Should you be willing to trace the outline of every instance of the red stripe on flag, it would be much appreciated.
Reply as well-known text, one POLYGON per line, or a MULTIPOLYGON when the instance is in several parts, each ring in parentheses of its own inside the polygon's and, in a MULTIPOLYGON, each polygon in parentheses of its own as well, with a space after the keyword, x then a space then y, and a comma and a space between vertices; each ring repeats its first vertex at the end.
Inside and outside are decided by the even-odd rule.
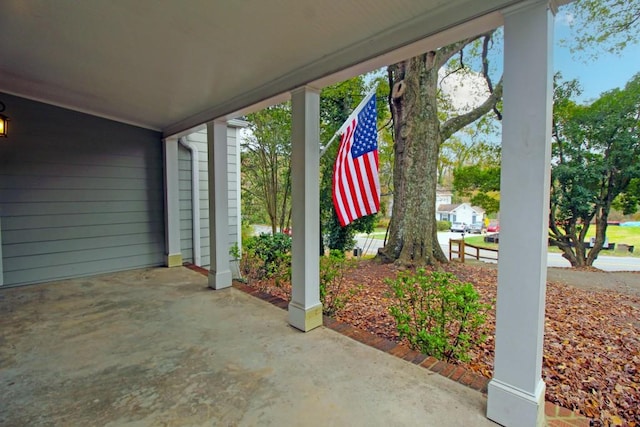
POLYGON ((378 150, 373 151, 375 166, 375 170, 376 172, 374 177, 375 181, 375 186, 374 197, 376 209, 377 213, 380 209, 380 192, 379 175, 378 173, 379 169, 379 165, 378 150))
POLYGON ((345 184, 348 188, 348 196, 349 200, 352 205, 350 214, 351 220, 358 218, 363 216, 361 205, 359 201, 359 190, 356 186, 356 181, 359 176, 358 172, 355 167, 351 153, 348 153, 347 160, 345 164, 345 171, 346 179, 345 184))
POLYGON ((341 200, 342 200, 344 221, 346 225, 351 222, 356 218, 354 202, 351 193, 350 163, 351 161, 351 150, 353 142, 353 134, 355 130, 355 119, 347 130, 347 136, 343 150, 343 160, 341 165, 340 178, 341 200))
POLYGON ((333 190, 333 199, 339 221, 343 227, 353 220, 352 210, 349 206, 349 200, 345 186, 348 182, 345 170, 345 166, 350 153, 353 132, 355 127, 355 119, 342 136, 338 154, 334 168, 333 190))
POLYGON ((358 200, 361 204, 364 210, 364 214, 360 215, 361 216, 367 215, 371 213, 369 206, 368 199, 366 192, 366 186, 364 181, 366 177, 363 173, 363 169, 366 169, 366 159, 367 155, 363 155, 358 158, 354 161, 354 166, 355 172, 357 176, 357 180, 354 184, 357 184, 357 187, 354 185, 354 191, 358 200))

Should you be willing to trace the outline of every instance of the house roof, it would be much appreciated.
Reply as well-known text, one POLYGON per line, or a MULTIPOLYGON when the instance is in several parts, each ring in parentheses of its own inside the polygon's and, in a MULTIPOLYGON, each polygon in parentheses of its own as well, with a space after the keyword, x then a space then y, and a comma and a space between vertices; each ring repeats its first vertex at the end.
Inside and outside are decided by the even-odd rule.
POLYGON ((477 213, 483 213, 486 211, 480 207, 475 206, 471 206, 467 203, 459 203, 457 204, 442 204, 438 206, 437 211, 437 212, 441 212, 445 213, 452 212, 456 210, 460 207, 464 205, 468 206, 472 209, 477 213))
POLYGON ((216 118, 232 118, 288 97, 288 91, 309 84, 319 88, 501 25, 503 16, 497 12, 525 0, 377 0, 321 0, 310 2, 287 0, 263 1, 259 0, 227 1, 121 0, 81 2, 69 0, 4 0, 0 5, 0 91, 164 132, 165 136, 177 134, 216 118))
POLYGON ((460 206, 460 204, 442 204, 438 206, 437 211, 440 212, 451 212, 455 210, 456 208, 460 206))
POLYGON ((472 209, 478 213, 485 213, 485 211, 482 207, 476 206, 471 206, 472 209))

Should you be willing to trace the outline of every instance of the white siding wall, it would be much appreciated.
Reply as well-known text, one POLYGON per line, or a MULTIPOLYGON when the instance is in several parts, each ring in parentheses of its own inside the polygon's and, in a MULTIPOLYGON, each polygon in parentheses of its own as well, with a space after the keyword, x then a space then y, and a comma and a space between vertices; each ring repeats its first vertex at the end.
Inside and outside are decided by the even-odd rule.
POLYGON ((463 222, 468 225, 472 224, 474 222, 478 222, 482 220, 482 214, 477 213, 469 204, 464 203, 454 210, 456 216, 455 221, 459 222, 463 222), (473 220, 475 216, 475 221, 473 220))
POLYGON ((2 218, 3 285, 19 285, 148 266, 162 265, 164 261, 164 225, 162 159, 162 147, 159 133, 3 94, 3 101, 12 108, 11 117, 14 124, 10 137, 0 143, 0 214, 2 218))
MULTIPOLYGON (((238 128, 230 126, 228 130, 228 162, 229 201, 228 205, 229 211, 229 240, 231 247, 236 243, 241 244, 240 233, 240 165, 238 128)), ((208 267, 210 262, 209 220, 208 195, 207 133, 206 128, 197 131, 187 136, 187 141, 196 146, 199 152, 200 202, 201 258, 202 267, 208 267)), ((181 232, 181 245, 183 260, 193 262, 193 258, 191 202, 191 155, 189 150, 179 145, 179 177, 181 232)))

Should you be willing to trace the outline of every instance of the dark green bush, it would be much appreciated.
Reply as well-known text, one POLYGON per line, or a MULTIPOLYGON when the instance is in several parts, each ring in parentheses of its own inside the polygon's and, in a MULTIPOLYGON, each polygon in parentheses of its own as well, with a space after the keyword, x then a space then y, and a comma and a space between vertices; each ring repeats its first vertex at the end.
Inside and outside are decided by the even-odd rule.
POLYGON ((451 227, 451 222, 449 221, 444 220, 440 221, 441 220, 437 221, 437 231, 449 231, 451 227))
POLYGON ((486 337, 481 331, 486 319, 486 313, 490 306, 480 302, 478 294, 471 283, 462 283, 451 273, 436 272, 428 273, 423 269, 418 269, 415 274, 402 273, 394 280, 387 281, 392 290, 395 302, 390 308, 390 313, 396 320, 400 338, 406 338, 413 349, 445 361, 469 360, 468 352, 471 348, 485 341, 486 337))
POLYGON ((285 281, 290 281, 291 271, 291 237, 283 233, 277 233, 274 235, 263 233, 258 236, 251 237, 246 240, 245 245, 243 259, 243 269, 246 274, 255 278, 261 277, 274 278, 277 285, 285 281))

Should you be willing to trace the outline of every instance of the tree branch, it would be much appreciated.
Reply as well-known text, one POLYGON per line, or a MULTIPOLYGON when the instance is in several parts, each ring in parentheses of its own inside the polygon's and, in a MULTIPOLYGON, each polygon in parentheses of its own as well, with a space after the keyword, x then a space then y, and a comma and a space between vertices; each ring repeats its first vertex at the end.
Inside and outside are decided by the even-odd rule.
MULTIPOLYGON (((483 75, 487 83, 488 89, 491 94, 494 92, 493 84, 489 75, 489 69, 488 54, 489 44, 491 41, 491 34, 483 36, 482 62, 483 68, 483 75)), ((493 105, 493 110, 499 120, 502 120, 502 116, 501 112, 497 108, 497 103, 493 105)))
POLYGON ((450 59, 457 53, 462 50, 466 46, 474 41, 479 39, 483 37, 490 37, 496 31, 491 29, 491 31, 453 43, 449 45, 442 48, 438 49, 436 57, 435 67, 439 69, 446 64, 446 62, 450 59))
POLYGON ((456 132, 471 123, 472 123, 487 113, 494 108, 496 104, 502 97, 503 83, 501 78, 491 94, 480 106, 469 112, 452 118, 448 120, 442 125, 441 130, 442 139, 443 141, 447 139, 456 132))
POLYGON ((448 77, 465 68, 463 60, 464 59, 463 54, 463 49, 460 49, 459 53, 460 55, 460 64, 457 68, 450 71, 446 73, 440 81, 439 84, 441 85, 448 77))

